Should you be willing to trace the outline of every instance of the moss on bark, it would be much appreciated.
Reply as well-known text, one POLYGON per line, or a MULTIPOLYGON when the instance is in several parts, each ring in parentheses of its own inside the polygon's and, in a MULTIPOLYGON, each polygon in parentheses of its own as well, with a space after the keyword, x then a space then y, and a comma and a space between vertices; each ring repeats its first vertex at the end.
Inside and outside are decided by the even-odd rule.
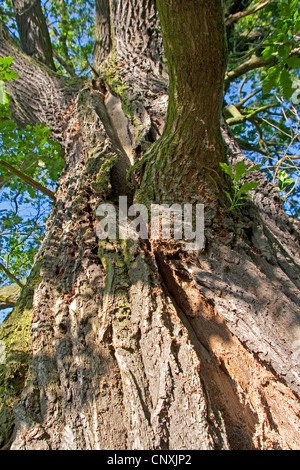
POLYGON ((168 62, 170 82, 168 111, 163 135, 145 157, 145 171, 137 200, 146 199, 155 202, 171 203, 175 202, 196 201, 216 205, 226 201, 223 192, 228 183, 222 174, 219 163, 226 160, 226 152, 220 129, 224 75, 226 67, 226 49, 222 3, 218 0, 211 1, 203 0, 184 2, 177 0, 157 1, 164 39, 165 51, 168 62), (195 16, 200 20, 195 22, 195 16))
POLYGON ((0 341, 3 341, 5 345, 5 363, 0 365, 0 448, 5 449, 9 448, 14 426, 14 409, 19 401, 26 382, 27 381, 32 361, 31 338, 31 319, 34 290, 40 279, 40 263, 38 262, 35 267, 28 280, 26 285, 22 291, 14 309, 4 322, 0 332, 0 341))

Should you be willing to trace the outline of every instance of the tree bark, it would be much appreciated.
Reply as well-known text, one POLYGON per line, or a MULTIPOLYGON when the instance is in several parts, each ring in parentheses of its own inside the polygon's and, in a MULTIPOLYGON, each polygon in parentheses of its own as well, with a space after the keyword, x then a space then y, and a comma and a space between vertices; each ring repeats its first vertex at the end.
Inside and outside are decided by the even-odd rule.
POLYGON ((20 41, 22 49, 25 53, 40 60, 54 70, 55 70, 55 66, 53 60, 52 48, 49 33, 47 27, 45 18, 42 10, 40 0, 13 0, 13 6, 20 36, 20 41))
MULTIPOLYGON (((112 1, 103 10, 110 20, 105 53, 94 55, 101 77, 83 85, 81 90, 21 53, 6 38, 0 40, 0 55, 13 55, 20 78, 12 87, 14 118, 20 123, 45 122, 64 146, 66 166, 60 180, 56 202, 47 224, 47 231, 32 272, 14 310, 0 331, 0 339, 8 338, 6 367, 0 366, 1 403, 0 418, 2 448, 27 449, 299 449, 299 366, 298 361, 299 331, 299 233, 281 209, 272 187, 258 174, 254 175, 261 184, 252 201, 235 214, 227 210, 222 191, 227 184, 218 168, 225 157, 220 128, 220 105, 224 67, 224 45, 221 32, 221 2, 195 1, 184 2, 172 0, 159 3, 170 73, 170 103, 165 127, 167 92, 159 20, 153 0, 112 1), (138 198, 144 193, 146 201, 204 202, 207 207, 205 223, 206 246, 199 252, 185 252, 181 243, 157 241, 145 243, 124 240, 99 242, 96 235, 97 219, 94 212, 101 202, 114 201, 129 188, 123 183, 127 170, 154 141, 154 145, 146 153, 138 198), (169 136, 174 145, 168 145, 165 162, 159 149, 169 136), (193 35, 198 37, 201 53, 197 64, 198 53, 193 35), (188 27, 182 28, 182 14, 188 27)), ((232 163, 242 157, 229 130, 222 124, 222 134, 232 163)))

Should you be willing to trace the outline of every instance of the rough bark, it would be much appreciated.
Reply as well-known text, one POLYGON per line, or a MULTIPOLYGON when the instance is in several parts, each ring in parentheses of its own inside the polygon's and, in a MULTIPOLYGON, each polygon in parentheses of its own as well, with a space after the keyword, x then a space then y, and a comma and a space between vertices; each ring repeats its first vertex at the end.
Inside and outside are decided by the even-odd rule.
POLYGON ((14 0, 12 1, 19 32, 21 46, 23 51, 30 56, 35 57, 40 60, 54 70, 56 69, 53 60, 53 56, 49 33, 39 0, 14 0))
POLYGON ((111 51, 112 45, 111 26, 112 24, 110 20, 110 4, 109 0, 96 0, 95 4, 96 4, 95 32, 94 62, 95 67, 98 67, 108 55, 111 51))
MULTIPOLYGON (((103 201, 115 201, 117 196, 128 189, 122 182, 127 168, 140 157, 145 148, 162 135, 167 98, 161 58, 162 44, 157 14, 152 1, 110 2, 111 36, 112 49, 106 58, 100 55, 102 78, 85 84, 80 92, 34 61, 25 57, 3 38, 0 43, 0 55, 14 55, 16 67, 21 76, 12 91, 15 101, 13 112, 18 122, 47 122, 64 145, 66 164, 56 196, 56 203, 47 225, 47 233, 37 257, 34 269, 14 311, 1 330, 0 339, 7 338, 7 365, 0 370, 0 387, 3 400, 0 413, 1 447, 17 449, 299 449, 299 366, 293 345, 299 342, 299 233, 281 209, 271 186, 259 176, 261 184, 254 197, 240 212, 230 213, 224 204, 217 209, 207 199, 206 244, 201 252, 186 252, 180 243, 170 242, 137 243, 126 241, 98 242, 95 209, 103 201), (41 77, 29 87, 30 77, 41 77), (36 95, 34 104, 31 93, 36 95)), ((222 130, 233 163, 242 156, 225 126, 222 130)), ((212 139, 220 138, 218 96, 211 110, 214 119, 212 139)), ((195 195, 216 197, 213 186, 199 174, 202 189, 195 195)), ((165 1, 166 9, 172 5, 179 25, 179 2, 165 1)), ((145 161, 142 185, 151 171, 151 159, 145 161)), ((218 162, 225 156, 221 144, 214 152, 218 162)), ((205 147, 202 124, 195 132, 205 147)), ((207 118, 199 95, 198 114, 207 118)), ((203 7, 206 14, 208 1, 190 3, 203 7)), ((188 87, 178 99, 189 100, 188 87)), ((167 129, 176 116, 169 111, 167 129)), ((172 105, 176 86, 170 87, 172 105)), ((179 186, 178 197, 182 197, 183 182, 179 186)), ((199 74, 196 64, 190 71, 199 74)), ((192 135, 186 132, 187 146, 192 135)), ((165 194, 165 185, 156 200, 165 194)), ((153 156, 159 142, 151 150, 153 156)), ((221 1, 213 4, 219 9, 221 1)))
POLYGON ((71 81, 71 85, 66 79, 55 74, 52 70, 36 61, 20 51, 12 40, 8 38, 5 29, 0 30, 0 53, 2 57, 9 56, 14 56, 13 68, 19 75, 18 79, 7 84, 7 91, 12 97, 11 106, 13 118, 20 127, 22 127, 28 124, 33 125, 37 123, 46 123, 59 141, 63 126, 64 126, 68 108, 74 96, 82 85, 82 81, 71 81))

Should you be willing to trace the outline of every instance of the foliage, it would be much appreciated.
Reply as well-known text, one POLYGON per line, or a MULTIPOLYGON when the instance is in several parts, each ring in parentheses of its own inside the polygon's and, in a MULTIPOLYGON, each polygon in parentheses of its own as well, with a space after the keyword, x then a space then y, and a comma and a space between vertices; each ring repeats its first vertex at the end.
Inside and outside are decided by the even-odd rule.
POLYGON ((249 166, 243 161, 239 161, 235 166, 235 172, 232 171, 231 166, 226 163, 220 163, 222 170, 232 178, 233 182, 233 196, 226 191, 225 193, 231 203, 230 210, 242 205, 244 199, 252 198, 249 192, 258 187, 259 183, 252 181, 246 181, 241 183, 242 178, 243 178, 249 173, 260 169, 260 165, 249 166))
POLYGON ((299 44, 300 22, 300 13, 298 8, 299 4, 298 0, 284 0, 273 5, 277 10, 274 16, 274 10, 266 11, 267 19, 271 18, 274 27, 269 33, 266 39, 263 43, 262 56, 266 61, 273 57, 277 58, 276 64, 270 67, 264 72, 265 76, 263 84, 263 93, 266 94, 277 88, 281 95, 284 99, 289 100, 295 92, 297 81, 297 77, 294 70, 300 67, 300 58, 292 53, 299 44))
POLYGON ((276 182, 286 208, 291 214, 300 217, 299 197, 300 195, 299 118, 297 107, 300 101, 300 81, 299 76, 300 54, 299 42, 300 36, 299 0, 269 0, 264 7, 252 14, 246 14, 261 2, 254 1, 245 3, 249 4, 246 9, 242 8, 244 16, 237 21, 230 21, 230 8, 234 4, 240 4, 244 2, 231 1, 227 2, 227 27, 229 50, 229 64, 226 79, 227 92, 226 96, 225 115, 245 155, 256 163, 262 164, 262 168, 269 180, 276 182))
POLYGON ((54 56, 58 71, 64 74, 82 75, 90 72, 89 66, 92 61, 92 56, 94 44, 94 1, 90 0, 77 0, 76 2, 69 0, 51 0, 53 1, 44 3, 44 11, 48 23, 49 31, 55 53, 54 56))
MULTIPOLYGON (((25 278, 32 264, 33 257, 37 250, 43 237, 43 226, 49 211, 49 202, 47 198, 3 167, 1 161, 6 162, 46 187, 54 187, 57 181, 64 162, 61 155, 61 149, 58 143, 51 139, 51 131, 44 125, 27 126, 23 129, 19 129, 15 123, 10 118, 10 111, 9 107, 10 97, 5 91, 4 86, 5 81, 17 79, 18 75, 10 68, 13 61, 13 57, 6 57, 0 60, 0 76, 3 88, 3 101, 0 107, 0 191, 0 261, 13 275, 19 279, 25 278)), ((6 279, 5 273, 0 272, 0 283, 4 283, 6 279)))
POLYGON ((18 74, 10 68, 12 64, 13 60, 13 57, 2 57, 4 58, 0 58, 0 80, 3 81, 7 81, 14 80, 18 78, 18 74))

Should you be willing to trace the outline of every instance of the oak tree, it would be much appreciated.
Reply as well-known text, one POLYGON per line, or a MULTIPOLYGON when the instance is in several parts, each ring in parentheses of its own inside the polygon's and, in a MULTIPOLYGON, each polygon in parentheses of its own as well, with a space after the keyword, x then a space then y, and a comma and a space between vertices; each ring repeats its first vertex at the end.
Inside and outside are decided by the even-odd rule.
MULTIPOLYGON (((273 2, 226 1, 216 0, 96 0, 93 60, 89 44, 84 48, 85 60, 73 59, 77 52, 72 35, 78 26, 79 17, 66 8, 68 2, 53 1, 51 12, 34 0, 5 1, 11 22, 15 17, 19 37, 13 38, 9 21, 1 22, 0 57, 14 57, 12 68, 19 76, 9 82, 11 119, 20 130, 44 124, 51 132, 51 138, 62 146, 65 162, 44 236, 30 274, 12 313, 3 324, 0 335, 6 346, 6 363, 0 367, 0 442, 3 449, 299 449, 299 231, 295 222, 285 211, 275 185, 258 170, 236 176, 239 169, 252 165, 241 152, 245 138, 236 139, 230 127, 241 114, 240 126, 248 120, 258 128, 258 114, 272 108, 257 105, 256 110, 247 110, 241 89, 239 103, 224 106, 224 92, 230 81, 263 66, 283 67, 275 45, 264 44, 265 36, 250 38, 235 68, 226 68, 240 31, 232 28, 237 20, 272 11, 273 2), (201 250, 187 251, 183 240, 98 240, 96 209, 102 203, 118 204, 119 196, 127 196, 129 203, 156 204, 205 204, 205 243, 201 250), (233 177, 242 184, 254 182, 252 198, 233 208, 228 197, 234 198, 233 177), (51 27, 51 17, 59 11, 58 27, 51 27), (87 63, 91 76, 81 78, 87 63), (258 56, 255 40, 266 53, 258 56)), ((267 78, 268 88, 288 82, 282 67, 278 83, 267 78)), ((293 42, 285 52, 287 61, 298 55, 293 42)), ((84 2, 76 2, 84 17, 84 2)), ((92 32, 87 21, 86 36, 92 32)))

